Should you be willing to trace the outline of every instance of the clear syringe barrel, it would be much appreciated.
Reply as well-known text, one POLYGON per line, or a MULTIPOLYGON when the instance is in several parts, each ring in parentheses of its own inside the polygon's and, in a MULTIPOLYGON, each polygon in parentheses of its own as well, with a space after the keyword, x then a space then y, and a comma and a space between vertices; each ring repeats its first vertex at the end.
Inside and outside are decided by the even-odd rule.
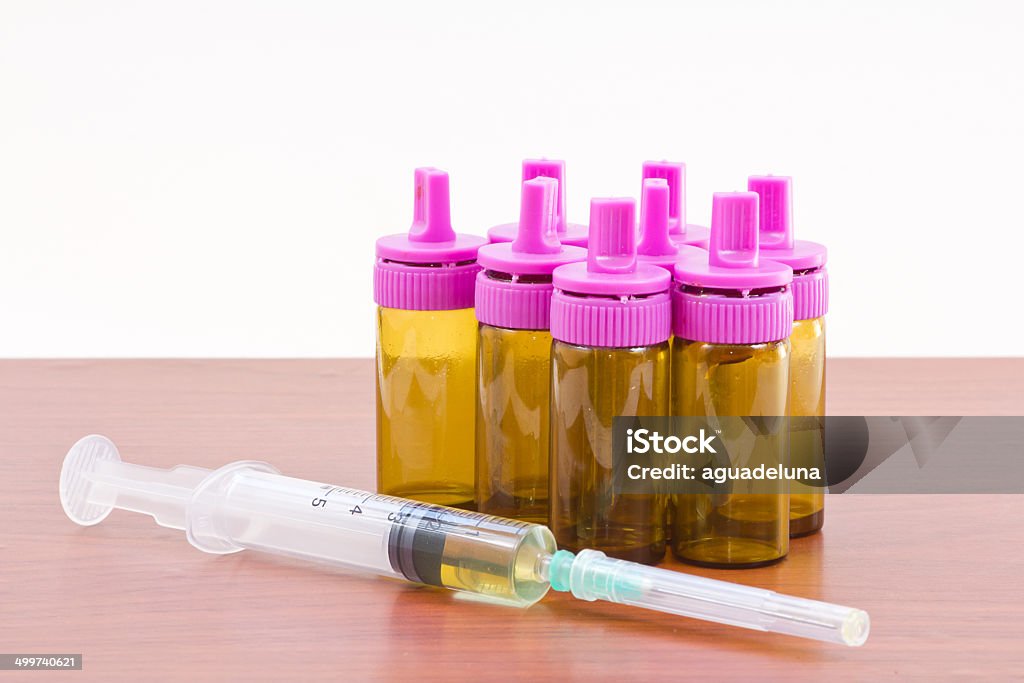
POLYGON ((867 640, 869 616, 860 610, 613 559, 595 550, 557 551, 552 533, 543 526, 284 476, 265 462, 239 461, 214 470, 183 465, 167 470, 122 462, 113 442, 93 434, 78 441, 66 455, 60 477, 60 498, 67 516, 80 525, 98 524, 115 508, 150 514, 162 526, 183 530, 192 544, 205 552, 223 554, 249 549, 298 557, 386 576, 473 593, 508 604, 527 606, 541 599, 551 587, 584 600, 605 600, 705 620, 855 646, 867 640))
POLYGON ((66 456, 61 476, 61 499, 68 516, 79 524, 98 524, 114 507, 149 514, 161 525, 185 531, 190 544, 206 552, 222 554, 248 549, 303 558, 421 583, 480 594, 494 600, 524 606, 536 602, 548 592, 549 584, 543 575, 545 559, 555 552, 555 540, 546 527, 281 475, 267 463, 240 460, 215 470, 184 466, 165 470, 122 462, 113 442, 94 434, 79 441, 66 456))

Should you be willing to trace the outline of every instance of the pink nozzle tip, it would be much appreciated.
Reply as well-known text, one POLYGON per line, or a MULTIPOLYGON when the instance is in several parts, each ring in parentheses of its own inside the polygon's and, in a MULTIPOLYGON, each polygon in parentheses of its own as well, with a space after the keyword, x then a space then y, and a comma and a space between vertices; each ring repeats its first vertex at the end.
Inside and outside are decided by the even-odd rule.
POLYGON ((426 167, 415 169, 414 218, 408 234, 408 239, 413 242, 447 242, 455 240, 456 236, 451 224, 450 213, 449 178, 447 173, 439 169, 426 167))
POLYGON ((664 256, 676 254, 679 248, 670 238, 669 220, 670 214, 670 189, 667 179, 648 178, 643 181, 641 204, 640 237, 637 253, 646 256, 664 256))
POLYGON ((758 264, 758 195, 754 192, 735 192, 713 194, 712 219, 709 254, 709 262, 711 266, 730 268, 756 268, 758 264))
POLYGON ((635 201, 630 198, 596 198, 591 200, 587 265, 587 270, 592 273, 635 273, 637 263, 636 252, 635 201))
POLYGON ((565 162, 561 160, 535 159, 527 159, 522 162, 522 181, 527 181, 539 177, 551 178, 557 180, 557 196, 555 210, 555 225, 557 233, 562 234, 567 230, 565 203, 564 199, 565 195, 565 162))
POLYGON ((548 254, 558 253, 562 248, 555 230, 556 198, 559 187, 559 181, 551 177, 539 176, 525 181, 522 186, 521 207, 517 236, 512 242, 511 249, 515 253, 548 254))
POLYGON ((783 176, 749 176, 748 181, 748 191, 756 193, 759 197, 759 221, 760 245, 762 249, 785 249, 790 250, 794 248, 794 241, 791 223, 791 178, 783 176))
POLYGON ((669 189, 669 225, 670 233, 674 234, 686 231, 685 185, 685 164, 679 162, 659 161, 645 161, 643 165, 643 181, 652 178, 663 179, 667 181, 669 189))

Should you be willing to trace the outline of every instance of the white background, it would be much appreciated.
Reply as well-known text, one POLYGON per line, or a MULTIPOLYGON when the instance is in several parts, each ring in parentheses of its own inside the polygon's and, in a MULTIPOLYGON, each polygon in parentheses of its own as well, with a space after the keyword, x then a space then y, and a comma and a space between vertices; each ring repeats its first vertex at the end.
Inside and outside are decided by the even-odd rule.
POLYGON ((371 270, 374 238, 409 227, 413 167, 430 164, 450 171, 455 229, 476 232, 517 216, 519 160, 540 155, 567 159, 569 218, 585 223, 589 196, 638 194, 644 158, 679 159, 688 162, 691 222, 707 222, 712 191, 743 189, 747 173, 793 174, 798 236, 828 243, 832 284, 829 342, 832 355, 1021 355, 1024 351, 1019 300, 1024 253, 1024 2, 590 2, 444 3, 253 2, 71 3, 3 0, 0 15, 0 356, 372 356, 371 270))

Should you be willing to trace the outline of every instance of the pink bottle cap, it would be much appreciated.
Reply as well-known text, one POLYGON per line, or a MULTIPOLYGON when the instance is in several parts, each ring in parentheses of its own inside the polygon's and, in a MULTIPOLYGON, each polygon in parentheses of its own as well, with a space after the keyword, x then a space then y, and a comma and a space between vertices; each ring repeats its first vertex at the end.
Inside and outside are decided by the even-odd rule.
POLYGON ((685 256, 675 267, 675 279, 680 286, 673 291, 674 330, 677 337, 688 340, 721 344, 756 344, 785 339, 790 335, 793 319, 793 303, 790 289, 794 271, 789 266, 760 257, 758 247, 758 195, 752 192, 714 193, 709 253, 701 257, 685 256))
POLYGON ((664 268, 638 262, 636 253, 635 200, 627 198, 591 200, 589 245, 586 262, 568 264, 558 267, 553 273, 554 293, 551 306, 551 332, 555 339, 571 344, 600 347, 631 347, 646 346, 666 341, 671 333, 671 307, 669 295, 670 275, 664 268))
POLYGON ((449 179, 446 172, 432 168, 419 168, 415 170, 414 217, 409 233, 388 235, 377 240, 374 276, 374 300, 380 306, 410 310, 448 310, 473 307, 474 282, 479 268, 476 262, 477 250, 488 241, 481 237, 453 232, 450 219, 449 179))
POLYGON ((671 274, 676 262, 683 256, 687 254, 698 256, 706 252, 701 248, 674 242, 670 235, 670 189, 667 180, 658 178, 648 178, 643 181, 641 202, 640 237, 637 252, 639 261, 666 268, 671 274))
POLYGON ((828 309, 828 275, 825 266, 827 259, 827 250, 825 246, 814 242, 794 239, 792 225, 791 178, 782 176, 749 176, 748 181, 748 190, 759 194, 760 216, 760 252, 762 256, 786 264, 795 270, 792 288, 794 301, 794 319, 799 320, 813 319, 825 315, 828 309))
POLYGON ((679 162, 657 161, 646 161, 643 165, 643 181, 652 178, 667 180, 670 194, 669 227, 671 239, 678 244, 708 249, 708 227, 686 223, 686 165, 679 162))
POLYGON ((517 235, 514 241, 485 245, 478 251, 478 262, 483 269, 476 277, 476 314, 478 321, 484 324, 511 329, 546 330, 550 324, 550 305, 553 289, 550 277, 556 267, 586 259, 586 250, 580 247, 560 245, 555 228, 558 181, 547 177, 538 177, 523 182, 520 217, 517 235))
MULTIPOLYGON (((587 247, 588 231, 587 226, 567 222, 565 204, 565 161, 540 159, 538 160, 524 160, 522 164, 522 182, 538 177, 548 177, 558 181, 557 198, 555 213, 555 221, 557 236, 562 244, 587 247)), ((487 233, 491 242, 512 242, 518 234, 518 222, 493 226, 487 233)))

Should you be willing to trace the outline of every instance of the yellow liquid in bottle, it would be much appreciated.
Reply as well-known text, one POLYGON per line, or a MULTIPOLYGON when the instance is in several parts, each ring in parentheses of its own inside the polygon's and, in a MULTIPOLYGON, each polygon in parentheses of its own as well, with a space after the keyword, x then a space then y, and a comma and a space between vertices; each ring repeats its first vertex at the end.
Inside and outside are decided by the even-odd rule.
MULTIPOLYGON (((681 560, 706 566, 729 567, 747 567, 771 563, 784 557, 789 547, 789 482, 779 480, 777 493, 765 493, 771 481, 732 481, 730 493, 677 494, 673 496, 672 545, 674 554, 681 560)), ((775 417, 786 415, 789 380, 789 341, 747 345, 712 344, 676 339, 673 346, 672 369, 673 415, 702 417, 727 416, 775 417)), ((786 464, 786 429, 781 436, 757 438, 753 445, 732 449, 734 454, 729 467, 777 466, 786 464)), ((722 433, 722 441, 727 445, 740 434, 722 433)), ((742 424, 728 422, 730 429, 745 429, 742 424)))
MULTIPOLYGON (((817 467, 824 473, 824 432, 822 420, 800 420, 799 417, 825 417, 825 324, 823 316, 815 319, 795 321, 790 339, 792 352, 790 368, 790 409, 793 417, 791 439, 791 462, 794 467, 817 467)), ((800 536, 819 531, 823 525, 825 494, 821 488, 794 481, 791 485, 790 514, 790 536, 800 536)))
POLYGON ((513 330, 481 324, 479 328, 476 423, 476 489, 478 510, 489 514, 547 525, 548 509, 549 416, 551 336, 548 330, 513 330))
POLYGON ((555 341, 552 347, 550 525, 559 546, 572 551, 593 548, 617 558, 651 564, 662 561, 665 550, 665 525, 667 496, 659 494, 617 494, 613 491, 612 434, 613 418, 617 416, 646 416, 667 415, 669 407, 669 342, 642 348, 605 348, 583 347, 555 341))
POLYGON ((446 506, 469 508, 474 507, 474 444, 476 321, 473 309, 414 311, 379 307, 377 325, 377 466, 378 492, 446 506))

